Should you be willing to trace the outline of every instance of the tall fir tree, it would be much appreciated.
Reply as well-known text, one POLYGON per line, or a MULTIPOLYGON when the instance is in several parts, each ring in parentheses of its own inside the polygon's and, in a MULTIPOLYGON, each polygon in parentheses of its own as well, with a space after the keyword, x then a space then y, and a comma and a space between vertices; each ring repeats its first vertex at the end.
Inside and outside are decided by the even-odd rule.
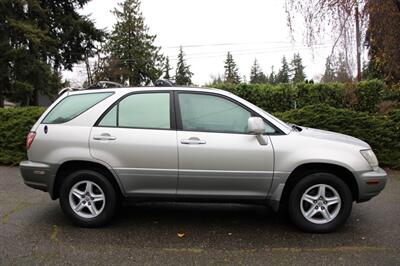
POLYGON ((328 83, 335 82, 336 80, 336 73, 334 67, 334 65, 332 61, 332 56, 328 56, 326 60, 325 67, 325 71, 321 79, 321 82, 328 83))
POLYGON ((304 72, 305 67, 303 66, 302 59, 299 53, 295 54, 291 62, 291 81, 294 83, 304 82, 304 81, 306 78, 306 76, 304 72))
POLYGON ((105 50, 108 52, 110 60, 118 63, 120 82, 127 83, 131 86, 147 85, 153 81, 157 80, 163 73, 163 63, 164 59, 160 51, 160 47, 155 46, 154 41, 157 35, 152 35, 148 33, 148 28, 145 23, 144 18, 140 9, 141 4, 140 0, 126 0, 118 5, 120 6, 114 9, 113 13, 116 17, 117 21, 114 26, 105 50))
POLYGON ((289 83, 290 79, 290 69, 285 56, 283 56, 281 63, 282 64, 280 69, 276 77, 276 83, 289 83))
POLYGON ((169 61, 169 57, 166 57, 164 69, 164 79, 170 80, 171 79, 170 72, 172 70, 172 66, 171 68, 169 61))
POLYGON ((251 68, 250 75, 250 83, 253 84, 257 84, 266 83, 267 81, 267 77, 266 77, 258 63, 257 59, 255 59, 253 64, 251 68))
POLYGON ((232 54, 229 51, 227 54, 227 57, 224 63, 225 73, 224 77, 224 81, 227 83, 239 84, 241 81, 238 68, 236 63, 233 58, 232 54))
POLYGON ((61 86, 61 69, 71 70, 73 65, 81 61, 84 56, 92 56, 95 52, 95 43, 103 41, 104 32, 97 29, 87 17, 79 14, 80 10, 89 0, 71 0, 49 1, 40 0, 20 1, 5 0, 0 3, 0 107, 2 107, 4 98, 6 97, 23 105, 38 105, 39 94, 57 97, 57 92, 61 86))
POLYGON ((277 83, 276 80, 276 75, 274 70, 274 66, 272 66, 271 69, 270 75, 268 77, 268 83, 272 84, 276 84, 277 83))
POLYGON ((346 83, 347 82, 351 82, 352 80, 352 76, 348 66, 347 62, 343 53, 339 53, 336 63, 336 82, 346 83))
POLYGON ((181 85, 185 86, 193 84, 192 83, 191 78, 193 74, 190 70, 190 65, 187 65, 187 64, 184 58, 184 53, 181 45, 179 52, 176 70, 175 81, 176 85, 181 85))

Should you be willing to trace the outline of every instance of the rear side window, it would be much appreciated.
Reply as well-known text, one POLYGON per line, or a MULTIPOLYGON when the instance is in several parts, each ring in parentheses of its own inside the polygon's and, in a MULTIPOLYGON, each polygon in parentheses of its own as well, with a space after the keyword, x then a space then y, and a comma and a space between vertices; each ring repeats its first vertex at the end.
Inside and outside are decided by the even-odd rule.
POLYGON ((162 129, 171 129, 170 112, 170 92, 163 93, 145 93, 133 94, 123 99, 108 112, 97 125, 101 127, 114 127, 137 128, 162 129))
POLYGON ((93 93, 72 95, 66 97, 62 100, 50 111, 42 122, 42 123, 47 124, 59 124, 67 122, 73 119, 86 111, 95 105, 113 94, 112 92, 106 92, 102 93, 93 93))

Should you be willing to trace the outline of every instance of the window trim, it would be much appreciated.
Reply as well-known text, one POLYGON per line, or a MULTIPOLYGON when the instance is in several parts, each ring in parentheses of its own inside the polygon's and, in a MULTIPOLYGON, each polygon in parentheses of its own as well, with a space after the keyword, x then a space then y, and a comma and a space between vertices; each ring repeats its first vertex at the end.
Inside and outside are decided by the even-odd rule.
POLYGON ((102 102, 108 98, 115 94, 115 92, 111 91, 105 91, 103 92, 93 92, 83 93, 68 95, 62 99, 53 107, 49 111, 41 121, 40 124, 55 125, 60 124, 64 124, 69 122, 73 120, 89 110, 98 104, 102 102), (89 107, 71 119, 67 121, 65 121, 61 123, 46 123, 44 122, 45 120, 56 107, 60 104, 66 99, 73 96, 89 95, 90 94, 109 94, 108 96, 94 104, 89 107))
POLYGON ((185 94, 191 94, 208 95, 222 98, 240 106, 251 114, 251 117, 259 117, 263 119, 263 121, 273 128, 277 132, 273 133, 265 133, 262 135, 284 135, 284 132, 269 121, 261 115, 252 109, 248 107, 242 103, 228 96, 216 93, 211 92, 207 92, 184 90, 175 90, 174 93, 175 109, 177 130, 181 131, 190 132, 199 132, 214 133, 231 134, 250 135, 254 135, 250 133, 228 132, 229 131, 196 130, 187 130, 183 129, 181 113, 180 109, 179 96, 180 93, 185 94))
POLYGON ((128 93, 122 96, 107 108, 97 120, 93 126, 93 127, 112 128, 117 128, 136 129, 159 130, 176 130, 176 117, 175 113, 173 92, 169 90, 155 90, 153 91, 137 91, 128 93), (170 124, 170 128, 166 128, 138 127, 133 127, 119 126, 119 103, 129 96, 141 94, 149 94, 151 93, 162 93, 169 94, 169 106, 170 124), (116 117, 116 126, 99 126, 99 124, 106 114, 115 107, 116 106, 117 106, 116 117))

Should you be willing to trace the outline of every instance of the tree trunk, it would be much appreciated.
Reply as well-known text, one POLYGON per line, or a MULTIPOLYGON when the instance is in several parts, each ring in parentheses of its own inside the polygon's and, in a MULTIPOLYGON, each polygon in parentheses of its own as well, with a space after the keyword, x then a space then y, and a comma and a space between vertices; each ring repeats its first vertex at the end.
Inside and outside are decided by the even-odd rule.
POLYGON ((5 92, 4 88, 5 86, 4 82, 1 82, 0 85, 0 108, 3 108, 4 106, 4 90, 5 92))
POLYGON ((357 81, 361 81, 362 78, 361 73, 361 44, 360 27, 359 14, 359 10, 358 5, 356 5, 355 10, 356 37, 356 46, 357 66, 357 81))

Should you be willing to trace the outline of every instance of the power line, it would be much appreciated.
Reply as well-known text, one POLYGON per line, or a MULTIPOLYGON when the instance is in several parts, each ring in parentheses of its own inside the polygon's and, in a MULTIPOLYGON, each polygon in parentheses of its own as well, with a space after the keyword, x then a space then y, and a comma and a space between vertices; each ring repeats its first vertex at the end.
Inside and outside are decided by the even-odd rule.
POLYGON ((192 44, 186 45, 172 46, 162 47, 165 49, 179 49, 180 47, 185 48, 193 48, 204 47, 223 46, 234 46, 238 45, 255 44, 276 44, 283 43, 288 44, 292 42, 288 41, 272 41, 274 42, 268 41, 264 41, 266 42, 239 42, 223 43, 203 44, 192 44))

